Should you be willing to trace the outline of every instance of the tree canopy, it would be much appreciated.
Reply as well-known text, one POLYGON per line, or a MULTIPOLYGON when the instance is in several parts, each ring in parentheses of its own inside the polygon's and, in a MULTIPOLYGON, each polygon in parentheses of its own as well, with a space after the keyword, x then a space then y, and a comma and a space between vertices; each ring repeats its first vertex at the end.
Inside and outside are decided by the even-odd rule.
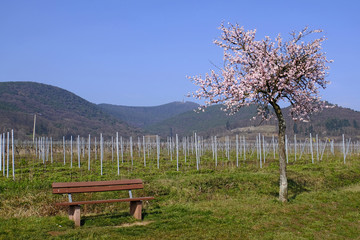
POLYGON ((230 24, 226 27, 223 23, 220 28, 222 34, 219 40, 215 40, 214 43, 224 49, 224 67, 217 72, 213 70, 204 77, 200 76, 189 77, 199 88, 193 95, 196 99, 206 98, 204 107, 212 104, 223 103, 231 112, 235 112, 241 107, 256 103, 259 107, 259 114, 265 118, 269 117, 268 106, 287 100, 291 105, 291 112, 293 119, 306 121, 309 113, 319 111, 324 105, 319 100, 318 91, 319 87, 324 88, 329 83, 325 78, 328 68, 326 64, 331 62, 321 50, 321 44, 326 38, 322 37, 306 42, 302 40, 307 36, 314 33, 321 33, 323 30, 310 30, 306 27, 298 33, 292 32, 288 41, 284 41, 280 34, 273 41, 267 36, 262 40, 255 40, 256 30, 245 31, 243 27, 230 24))

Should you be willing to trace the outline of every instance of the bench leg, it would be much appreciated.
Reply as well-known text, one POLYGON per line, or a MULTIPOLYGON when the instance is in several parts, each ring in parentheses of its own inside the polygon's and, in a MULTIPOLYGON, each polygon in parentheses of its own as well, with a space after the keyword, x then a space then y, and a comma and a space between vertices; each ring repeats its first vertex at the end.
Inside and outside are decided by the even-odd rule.
POLYGON ((131 201, 130 204, 130 214, 134 216, 134 218, 141 220, 142 218, 142 201, 131 201))
POLYGON ((74 206, 69 206, 69 219, 74 221, 75 222, 75 226, 78 227, 80 226, 80 205, 72 205, 74 206))

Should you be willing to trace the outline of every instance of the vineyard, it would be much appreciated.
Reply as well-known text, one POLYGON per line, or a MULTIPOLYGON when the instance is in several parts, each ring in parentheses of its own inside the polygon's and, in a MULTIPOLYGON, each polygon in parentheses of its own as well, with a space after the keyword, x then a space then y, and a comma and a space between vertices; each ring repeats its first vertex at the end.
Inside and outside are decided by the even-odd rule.
MULTIPOLYGON (((0 168, 3 176, 22 179, 27 175, 31 179, 33 174, 32 165, 43 164, 43 168, 56 171, 56 167, 68 168, 73 169, 77 168, 85 174, 86 170, 94 174, 118 176, 125 176, 135 168, 145 170, 155 168, 161 171, 182 171, 206 169, 215 169, 219 167, 239 167, 248 164, 261 168, 266 165, 266 160, 276 161, 278 148, 277 139, 273 136, 269 139, 259 133, 256 139, 248 139, 244 136, 237 135, 232 137, 227 136, 222 138, 213 137, 205 139, 197 135, 179 138, 177 134, 173 137, 168 137, 162 140, 158 135, 124 138, 117 133, 110 139, 106 139, 100 134, 98 138, 89 136, 85 138, 78 136, 70 139, 54 140, 50 137, 42 137, 29 141, 14 140, 13 131, 1 134, 0 143, 0 168)), ((297 139, 295 134, 292 140, 286 138, 286 153, 287 163, 291 162, 304 164, 322 161, 340 161, 346 164, 346 159, 353 156, 360 156, 360 142, 343 138, 342 142, 337 142, 333 139, 326 138, 320 139, 316 134, 314 138, 310 133, 309 138, 297 139)))
MULTIPOLYGON (((287 138, 287 152, 289 187, 289 204, 278 203, 278 146, 276 137, 259 135, 253 139, 243 135, 205 138, 196 135, 185 137, 174 136, 163 139, 157 136, 122 137, 117 134, 107 139, 103 135, 57 139, 46 137, 35 138, 33 142, 14 139, 10 131, 1 136, 0 217, 0 239, 200 239, 319 239, 352 239, 359 236, 359 203, 360 153, 359 142, 344 137, 342 141, 314 136, 302 139, 298 137, 287 138), (51 184, 55 182, 129 179, 142 178, 146 185, 139 195, 154 196, 155 200, 144 203, 143 221, 136 221, 128 212, 128 205, 119 203, 84 206, 81 229, 75 228, 73 222, 67 218, 67 208, 55 206, 55 202, 68 200, 66 196, 54 196, 51 192, 51 184)), ((107 192, 80 196, 81 200, 95 199, 116 197, 120 193, 107 192)))

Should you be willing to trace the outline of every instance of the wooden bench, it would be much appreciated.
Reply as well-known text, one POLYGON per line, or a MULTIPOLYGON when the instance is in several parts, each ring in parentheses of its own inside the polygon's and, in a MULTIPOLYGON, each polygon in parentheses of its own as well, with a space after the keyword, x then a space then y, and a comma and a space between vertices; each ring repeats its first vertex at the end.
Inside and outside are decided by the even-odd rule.
POLYGON ((103 181, 81 182, 58 182, 52 184, 53 194, 68 194, 69 202, 64 202, 56 203, 57 206, 69 206, 69 219, 75 221, 75 226, 80 226, 80 205, 87 204, 109 203, 120 202, 130 202, 130 214, 134 216, 137 219, 142 219, 142 201, 151 200, 155 197, 133 197, 132 190, 139 189, 143 189, 143 183, 141 179, 134 179, 132 180, 123 180, 103 181), (90 193, 95 192, 118 191, 122 190, 129 190, 129 198, 110 199, 104 200, 75 201, 72 199, 72 194, 77 193, 90 193))

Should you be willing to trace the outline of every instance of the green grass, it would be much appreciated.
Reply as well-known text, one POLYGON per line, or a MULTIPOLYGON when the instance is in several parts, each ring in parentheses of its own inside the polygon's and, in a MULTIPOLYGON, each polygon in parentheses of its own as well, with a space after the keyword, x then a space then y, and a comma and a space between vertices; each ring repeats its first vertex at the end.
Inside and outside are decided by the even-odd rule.
MULTIPOLYGON (((344 165, 339 157, 331 157, 311 165, 311 159, 288 163, 289 203, 281 203, 277 200, 278 192, 278 161, 269 159, 261 170, 255 160, 248 160, 236 169, 234 161, 230 162, 219 157, 219 164, 216 168, 210 155, 203 155, 200 170, 196 170, 194 159, 186 163, 182 162, 179 173, 176 169, 176 160, 170 161, 163 155, 159 170, 153 157, 144 168, 141 159, 136 159, 132 167, 129 160, 121 165, 121 175, 117 176, 116 163, 110 160, 104 161, 104 175, 100 176, 99 163, 95 161, 89 172, 85 161, 79 169, 76 162, 71 170, 68 163, 64 167, 60 156, 54 163, 45 165, 29 156, 31 160, 19 159, 15 180, 0 177, 0 239, 360 239, 360 157, 354 154, 344 165), (51 183, 57 181, 79 181, 120 179, 123 178, 142 178, 145 182, 145 189, 132 192, 136 196, 155 196, 155 200, 144 203, 143 225, 128 214, 129 206, 125 203, 88 205, 82 208, 82 226, 75 229, 73 222, 67 219, 67 209, 63 207, 55 207, 54 202, 66 200, 66 196, 56 196, 51 193, 51 183)), ((87 194, 75 196, 79 199, 117 197, 119 192, 87 194)))

